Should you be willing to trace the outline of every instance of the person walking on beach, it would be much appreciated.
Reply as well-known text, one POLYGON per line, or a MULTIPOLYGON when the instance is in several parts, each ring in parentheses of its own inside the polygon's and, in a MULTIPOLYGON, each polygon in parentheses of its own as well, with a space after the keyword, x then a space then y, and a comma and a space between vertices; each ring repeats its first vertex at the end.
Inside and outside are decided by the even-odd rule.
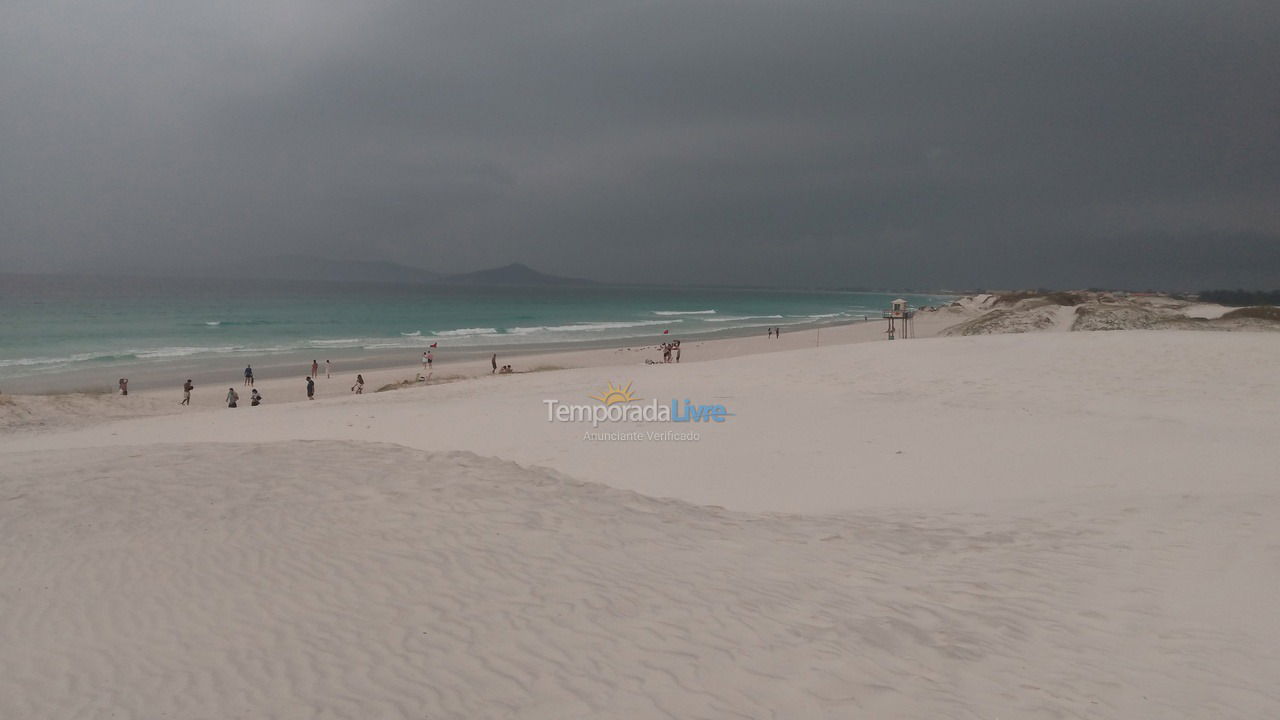
POLYGON ((194 387, 191 379, 187 379, 183 386, 184 396, 180 405, 190 406, 190 401, 191 393, 194 387))
POLYGON ((681 354, 681 350, 680 341, 677 340, 675 343, 675 361, 677 364, 680 362, 681 354))
POLYGON ((308 399, 310 400, 314 399, 315 389, 315 385, 314 381, 310 375, 306 379, 306 390, 308 399))
POLYGON ((256 388, 251 391, 251 407, 255 407, 259 406, 262 400, 262 396, 256 388))
POLYGON ((768 337, 772 339, 773 333, 773 328, 769 327, 767 333, 768 331, 768 337))
POLYGON ((238 394, 233 388, 229 388, 226 398, 228 408, 237 408, 238 394))
POLYGON ((331 374, 332 366, 331 362, 327 359, 326 360, 325 366, 326 372, 326 378, 329 379, 331 378, 331 374))
POLYGON ((318 377, 318 371, 319 367, 317 361, 313 359, 311 366, 311 373, 310 377, 318 377))
POLYGON ((492 366, 491 374, 496 374, 497 370, 496 353, 491 355, 491 368, 492 366))
POLYGON ((774 338, 776 339, 780 339, 780 327, 775 327, 774 332, 774 338))
POLYGON ((363 394, 364 380, 362 374, 358 374, 355 383, 352 387, 352 391, 356 394, 363 394))
POLYGON ((244 385, 252 387, 254 384, 254 376, 253 372, 252 367, 247 365, 243 373, 244 377, 244 385))
POLYGON ((426 355, 427 368, 430 371, 433 361, 433 351, 429 350, 426 355))
POLYGON ((128 378, 120 378, 118 381, 118 387, 122 396, 128 396, 128 378))
POLYGON ((424 374, 428 370, 429 358, 428 352, 424 351, 422 358, 422 363, 424 374))

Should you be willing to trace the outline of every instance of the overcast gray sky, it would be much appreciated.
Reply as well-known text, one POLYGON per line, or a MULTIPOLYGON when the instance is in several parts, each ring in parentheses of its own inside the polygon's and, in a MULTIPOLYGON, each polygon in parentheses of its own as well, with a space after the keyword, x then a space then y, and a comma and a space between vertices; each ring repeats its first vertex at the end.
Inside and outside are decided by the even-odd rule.
POLYGON ((0 0, 0 269, 12 271, 159 269, 294 252, 400 262, 442 271, 464 271, 518 260, 556 274, 628 281, 940 287, 1131 286, 1177 287, 1280 286, 1280 4, 1273 0, 1045 2, 583 0, 353 2, 337 0, 183 2, 0 0))

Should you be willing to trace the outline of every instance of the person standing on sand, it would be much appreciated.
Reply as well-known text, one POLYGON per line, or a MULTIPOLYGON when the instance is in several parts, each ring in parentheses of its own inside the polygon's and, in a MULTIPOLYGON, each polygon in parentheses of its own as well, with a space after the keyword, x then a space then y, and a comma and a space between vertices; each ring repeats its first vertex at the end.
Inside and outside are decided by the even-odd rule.
POLYGON ((255 407, 259 406, 262 400, 262 397, 259 392, 256 388, 251 391, 251 407, 255 407))
POLYGON ((491 368, 492 366, 491 374, 496 374, 497 370, 496 353, 491 355, 491 368))
POLYGON ((180 405, 184 405, 189 406, 191 393, 194 387, 191 379, 187 379, 183 386, 184 397, 180 405))
POLYGON ((118 387, 122 396, 128 396, 128 378, 120 378, 118 381, 118 387))
POLYGON ((332 366, 330 360, 326 359, 325 367, 326 371, 326 378, 329 379, 331 378, 331 374, 332 366))
POLYGON ((318 371, 319 367, 317 361, 313 359, 311 366, 311 373, 310 377, 318 377, 318 371))
POLYGON ((238 394, 233 388, 229 388, 226 398, 228 408, 237 408, 238 394))
POLYGON ((767 331, 768 333, 768 337, 772 339, 773 333, 773 328, 769 327, 767 331))
POLYGON ((433 361, 433 351, 429 350, 426 355, 427 363, 427 367, 429 371, 432 367, 433 361))
POLYGON ((424 373, 428 370, 429 358, 428 352, 424 351, 422 358, 422 364, 424 373))
POLYGON ((310 375, 306 379, 306 390, 308 399, 310 400, 314 399, 315 389, 315 385, 314 381, 310 375))
POLYGON ((358 374, 355 383, 352 387, 352 391, 356 394, 363 394, 364 380, 362 374, 358 374))
POLYGON ((680 342, 677 340, 675 343, 675 361, 677 364, 680 362, 681 354, 681 349, 680 342))
POLYGON ((251 366, 247 365, 243 373, 244 377, 244 385, 252 387, 254 384, 254 375, 251 366))

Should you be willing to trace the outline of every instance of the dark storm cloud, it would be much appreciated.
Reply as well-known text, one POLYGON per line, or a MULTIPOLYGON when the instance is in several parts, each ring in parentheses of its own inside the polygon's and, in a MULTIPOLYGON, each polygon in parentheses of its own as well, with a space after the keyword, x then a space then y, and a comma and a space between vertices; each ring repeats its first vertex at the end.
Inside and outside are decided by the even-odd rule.
POLYGON ((1274 3, 1110 2, 569 2, 471 2, 432 3, 234 2, 207 5, 118 3, 94 6, 5 1, 0 41, 0 263, 15 270, 162 268, 292 252, 392 260, 450 271, 520 260, 549 271, 611 280, 915 286, 1280 285, 1280 11, 1274 3))

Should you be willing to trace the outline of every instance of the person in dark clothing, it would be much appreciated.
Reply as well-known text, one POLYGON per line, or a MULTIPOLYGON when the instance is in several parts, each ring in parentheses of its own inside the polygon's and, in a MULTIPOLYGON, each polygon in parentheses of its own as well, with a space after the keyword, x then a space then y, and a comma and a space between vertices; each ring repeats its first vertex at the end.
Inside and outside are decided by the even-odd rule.
POLYGON ((307 396, 309 400, 314 399, 315 389, 315 385, 314 380, 309 375, 306 379, 306 384, 307 396))

